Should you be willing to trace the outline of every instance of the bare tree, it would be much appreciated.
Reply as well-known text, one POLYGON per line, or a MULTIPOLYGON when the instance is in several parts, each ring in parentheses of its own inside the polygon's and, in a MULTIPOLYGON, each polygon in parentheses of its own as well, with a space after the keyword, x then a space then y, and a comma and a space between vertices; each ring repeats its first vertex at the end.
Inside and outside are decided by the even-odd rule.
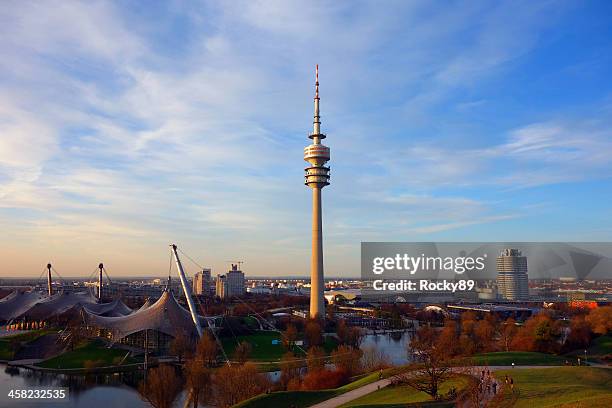
POLYGON ((321 345, 323 341, 322 336, 322 330, 320 322, 318 319, 311 319, 307 321, 305 326, 304 331, 305 336, 308 347, 312 347, 321 345))
POLYGON ((186 362, 184 370, 186 381, 186 385, 191 400, 193 404, 193 408, 197 408, 199 404, 205 404, 209 402, 212 394, 212 379, 210 370, 204 366, 201 360, 192 359, 186 362))
POLYGON ((287 352, 282 356, 280 364, 280 368, 281 374, 280 379, 280 383, 283 388, 286 388, 290 381, 300 377, 301 371, 301 364, 299 359, 291 352, 287 352))
POLYGON ((193 348, 193 344, 190 338, 184 333, 186 332, 180 331, 172 341, 170 345, 170 352, 178 357, 179 363, 183 362, 182 361, 183 357, 188 357, 191 352, 193 348))
POLYGON ((213 338, 208 332, 205 332, 203 336, 200 339, 196 347, 196 355, 195 359, 203 362, 206 367, 210 367, 214 366, 217 360, 218 348, 216 341, 213 338))
POLYGON ((374 346, 362 348, 363 353, 361 359, 361 365, 362 369, 366 372, 370 372, 381 369, 386 368, 391 366, 391 362, 389 356, 383 351, 374 346))
POLYGON ((297 331, 296 327, 292 324, 288 324, 286 329, 282 334, 282 343, 284 347, 287 351, 292 351, 294 346, 297 339, 297 331))
POLYGON ((139 392, 142 398, 156 408, 171 408, 182 389, 182 382, 180 378, 173 367, 168 365, 162 365, 158 367, 151 369, 148 373, 146 381, 141 382, 139 388, 139 392))
POLYGON ((307 363, 308 373, 316 372, 322 370, 325 366, 325 354, 324 350, 320 347, 315 346, 310 348, 307 353, 307 363))
POLYGON ((409 344, 412 354, 418 358, 418 362, 407 370, 399 374, 394 377, 394 382, 408 385, 420 391, 427 393, 434 399, 438 399, 440 385, 453 375, 451 368, 451 360, 449 350, 439 345, 439 334, 432 328, 428 326, 424 326, 418 331, 409 344))
POLYGON ((349 377, 359 373, 361 368, 360 364, 361 354, 361 350, 345 345, 341 345, 332 353, 331 358, 333 362, 337 369, 345 371, 349 377))
POLYGON ((516 321, 512 318, 508 318, 503 324, 500 331, 500 337, 504 347, 504 351, 509 351, 511 343, 513 339, 517 332, 516 321))
POLYGON ((250 343, 246 341, 241 341, 243 342, 239 343, 234 352, 234 358, 238 363, 243 364, 247 361, 251 353, 252 349, 252 347, 250 343))
POLYGON ((253 363, 247 363, 242 365, 224 366, 218 369, 214 378, 215 390, 215 401, 218 407, 223 408, 232 406, 240 402, 263 392, 269 388, 271 384, 268 378, 263 374, 259 373, 256 367, 253 363))

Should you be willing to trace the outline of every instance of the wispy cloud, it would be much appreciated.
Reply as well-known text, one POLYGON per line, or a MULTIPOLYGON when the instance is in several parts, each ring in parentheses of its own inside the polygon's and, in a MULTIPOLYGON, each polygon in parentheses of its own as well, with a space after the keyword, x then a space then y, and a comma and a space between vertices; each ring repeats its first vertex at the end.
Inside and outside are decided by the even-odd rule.
POLYGON ((180 240, 219 270, 228 256, 248 258, 251 273, 304 273, 308 270, 310 193, 302 184, 302 150, 311 121, 313 66, 321 63, 323 124, 332 150, 332 186, 325 191, 327 245, 339 257, 328 256, 329 273, 355 273, 357 241, 375 238, 435 238, 449 230, 470 231, 470 225, 504 223, 524 215, 503 197, 490 197, 482 193, 609 177, 610 128, 605 114, 593 114, 587 119, 558 118, 553 111, 536 120, 519 117, 504 128, 484 129, 492 135, 482 144, 472 137, 468 121, 482 109, 503 109, 494 97, 482 91, 483 84, 513 69, 538 48, 543 35, 560 20, 570 6, 556 3, 493 4, 479 1, 436 8, 429 2, 351 3, 263 1, 215 2, 141 6, 127 3, 58 1, 41 3, 24 1, 5 5, 0 12, 0 224, 8 230, 2 251, 36 254, 23 262, 25 273, 55 255, 78 272, 77 264, 87 262, 98 252, 115 257, 119 273, 165 273, 166 243, 180 240), (463 133, 457 135, 438 124, 448 108, 465 116, 454 120, 463 133))

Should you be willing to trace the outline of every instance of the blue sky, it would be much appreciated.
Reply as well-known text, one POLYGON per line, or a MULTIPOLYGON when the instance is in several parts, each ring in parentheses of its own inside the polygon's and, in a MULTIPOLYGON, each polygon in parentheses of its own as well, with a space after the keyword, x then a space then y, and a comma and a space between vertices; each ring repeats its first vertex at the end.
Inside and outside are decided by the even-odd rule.
POLYGON ((249 275, 307 275, 309 266, 311 191, 303 185, 303 151, 312 124, 314 65, 320 64, 322 124, 331 152, 332 181, 323 194, 326 275, 358 276, 360 241, 612 241, 612 122, 612 3, 605 1, 530 1, 520 2, 460 1, 309 2, 265 1, 175 2, 24 2, 3 3, 0 10, 0 173, 1 275, 38 275, 49 260, 65 275, 89 275, 101 259, 114 275, 166 275, 171 241, 218 274, 226 269, 228 260, 242 259, 249 275))

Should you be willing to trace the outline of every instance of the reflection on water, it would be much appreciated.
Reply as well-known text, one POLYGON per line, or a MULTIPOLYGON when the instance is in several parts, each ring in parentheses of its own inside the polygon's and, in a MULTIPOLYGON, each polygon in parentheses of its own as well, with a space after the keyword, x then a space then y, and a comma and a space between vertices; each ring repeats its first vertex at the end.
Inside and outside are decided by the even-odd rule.
POLYGON ((141 378, 141 373, 136 372, 99 375, 85 375, 85 376, 45 373, 22 368, 8 367, 0 364, 0 406, 7 408, 39 408, 44 407, 75 408, 111 408, 149 407, 149 405, 141 400, 136 390, 137 385, 141 378), (56 402, 16 399, 8 398, 9 390, 42 389, 48 387, 65 387, 69 389, 69 402, 56 402))
MULTIPOLYGON (((5 365, 0 365, 0 407, 7 408, 39 408, 44 407, 73 408, 144 408, 149 407, 148 403, 141 400, 136 389, 142 378, 142 372, 135 372, 95 375, 70 375, 40 372, 22 368, 9 367, 5 365), (28 400, 17 400, 8 398, 9 390, 41 389, 46 387, 65 387, 69 389, 70 400, 66 402, 55 402, 28 400)), ((406 348, 411 336, 409 332, 404 333, 370 334, 363 337, 362 348, 374 346, 388 355, 393 364, 400 365, 408 362, 406 348)), ((273 380, 277 380, 281 372, 274 372, 269 374, 273 380)), ((176 406, 181 406, 180 400, 185 397, 181 396, 176 406)))
POLYGON ((388 355, 391 361, 395 365, 400 365, 408 363, 407 345, 411 338, 410 332, 393 332, 395 333, 371 334, 365 335, 360 348, 374 347, 388 355))

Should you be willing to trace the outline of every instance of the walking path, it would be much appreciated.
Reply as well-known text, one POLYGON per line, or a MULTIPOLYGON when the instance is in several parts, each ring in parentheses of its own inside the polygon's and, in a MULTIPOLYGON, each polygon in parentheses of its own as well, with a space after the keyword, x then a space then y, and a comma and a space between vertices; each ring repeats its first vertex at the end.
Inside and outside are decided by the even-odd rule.
POLYGON ((345 393, 312 406, 311 408, 332 408, 340 406, 346 403, 376 391, 389 385, 391 381, 390 379, 383 379, 372 383, 371 383, 351 391, 345 393))
MULTIPOLYGON (((387 386, 391 383, 391 379, 383 379, 332 398, 312 406, 309 408, 335 408, 368 394, 374 392, 387 386)), ((479 373, 483 370, 487 369, 491 371, 513 369, 512 366, 477 366, 472 367, 475 377, 479 378, 479 373)), ((514 369, 535 369, 556 368, 561 366, 515 366, 514 369)), ((483 399, 488 401, 494 397, 493 393, 483 388, 483 399)), ((497 392, 501 391, 501 387, 498 380, 497 392)))

